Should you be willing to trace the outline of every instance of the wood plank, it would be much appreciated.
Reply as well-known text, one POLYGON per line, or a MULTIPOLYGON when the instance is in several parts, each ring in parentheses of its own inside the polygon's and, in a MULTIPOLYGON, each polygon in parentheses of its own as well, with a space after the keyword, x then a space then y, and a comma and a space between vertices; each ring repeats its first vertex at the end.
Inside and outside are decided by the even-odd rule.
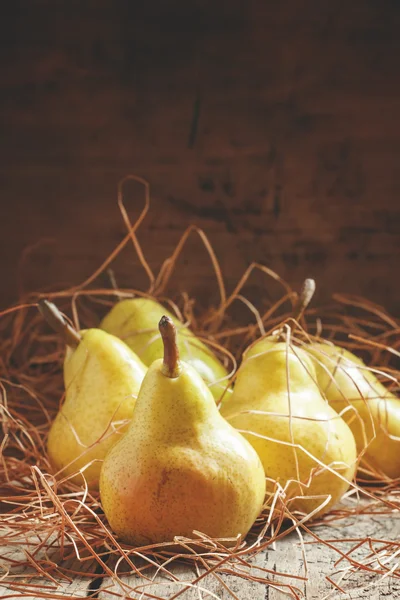
POLYGON ((79 598, 84 598, 89 595, 95 576, 96 565, 91 561, 81 562, 73 558, 62 561, 56 546, 54 547, 46 543, 39 551, 37 549, 41 542, 38 536, 32 535, 13 543, 13 545, 0 546, 0 598, 25 598, 29 600, 35 600, 43 594, 50 598, 60 598, 64 597, 79 598), (33 560, 37 562, 46 574, 39 577, 37 569, 32 565, 33 560), (74 572, 87 573, 86 577, 74 577, 74 572), (62 569, 57 569, 57 565, 62 565, 62 569))
POLYGON ((175 580, 158 569, 145 570, 150 582, 131 575, 118 572, 119 581, 111 580, 98 571, 90 561, 79 563, 75 560, 61 561, 56 549, 49 553, 44 548, 39 552, 33 550, 40 540, 36 537, 0 549, 0 567, 2 574, 0 585, 0 597, 27 597, 33 600, 39 597, 37 590, 56 598, 97 596, 101 599, 158 597, 167 599, 184 590, 181 596, 185 600, 214 597, 224 600, 235 598, 242 600, 278 600, 284 597, 290 597, 290 587, 283 588, 280 584, 292 585, 294 590, 305 600, 337 600, 342 599, 377 600, 400 597, 399 561, 400 515, 394 512, 391 516, 377 514, 353 517, 323 525, 312 527, 312 532, 320 538, 330 541, 338 551, 318 542, 309 534, 304 534, 302 542, 295 532, 288 535, 264 552, 259 553, 251 562, 251 576, 261 578, 269 577, 271 582, 276 581, 276 587, 245 579, 237 575, 220 573, 207 575, 197 583, 193 583, 202 571, 178 562, 165 565, 175 580), (345 558, 336 562, 352 549, 350 558, 365 564, 372 549, 376 554, 369 566, 378 567, 377 558, 388 569, 397 569, 397 576, 383 578, 379 575, 359 570, 345 558), (28 548, 48 574, 48 578, 38 577, 35 568, 30 565, 25 552, 28 548), (393 549, 385 554, 379 540, 387 542, 391 540, 397 543, 397 557, 393 549), (328 576, 347 592, 343 594, 328 581, 328 576), (358 541, 367 537, 370 541, 357 548, 358 541), (74 577, 74 572, 87 572, 87 577, 74 577), (60 566, 59 573, 54 568, 54 563, 60 566), (21 563, 18 567, 14 561, 21 563))
MULTIPOLYGON (((266 553, 266 564, 273 562, 274 568, 282 572, 305 575, 307 579, 303 589, 304 597, 308 600, 320 600, 327 598, 334 600, 341 598, 379 599, 388 597, 396 597, 395 591, 400 592, 400 580, 388 578, 381 581, 379 576, 369 574, 364 571, 352 573, 346 560, 341 561, 336 567, 335 564, 342 556, 322 543, 307 544, 314 539, 308 535, 304 535, 304 542, 305 562, 301 546, 295 536, 282 540, 274 552, 266 553), (346 593, 339 592, 326 578, 331 577, 346 593)), ((331 541, 340 551, 344 553, 355 547, 358 540, 368 536, 373 539, 378 539, 398 541, 400 533, 400 520, 398 515, 393 518, 386 517, 381 519, 368 516, 338 522, 329 526, 320 526, 312 529, 320 538, 331 541), (353 542, 339 542, 344 539, 353 539, 353 542)), ((366 544, 358 550, 351 553, 351 557, 362 563, 370 552, 370 548, 366 544)), ((269 600, 277 600, 282 597, 278 592, 269 592, 269 600)), ((396 558, 390 565, 398 567, 398 562, 396 558)))
MULTIPOLYGON (((289 583, 297 588, 299 595, 307 600, 322 600, 326 598, 333 600, 346 599, 381 600, 388 597, 395 599, 400 596, 400 581, 398 577, 388 577, 381 580, 380 576, 363 572, 350 572, 348 561, 342 560, 336 567, 334 563, 341 558, 341 554, 321 543, 308 544, 314 540, 309 534, 304 535, 304 546, 300 542, 299 537, 294 533, 277 542, 275 548, 259 554, 254 561, 253 575, 261 575, 257 567, 269 569, 277 574, 272 577, 275 581, 289 583), (342 595, 326 578, 330 577, 347 592, 342 595), (279 573, 306 577, 306 581, 281 577, 279 573)), ((358 541, 339 542, 344 539, 359 540, 368 536, 374 540, 380 539, 398 541, 400 537, 400 518, 398 514, 390 517, 382 516, 360 516, 331 524, 312 528, 321 539, 330 540, 343 552, 347 552, 356 545, 358 541)), ((193 587, 188 589, 181 595, 182 599, 214 597, 212 593, 222 600, 226 600, 237 597, 241 600, 279 600, 285 597, 283 590, 230 575, 221 574, 219 582, 213 575, 209 575, 193 587)), ((195 580, 196 574, 187 567, 178 565, 171 568, 172 573, 181 579, 181 583, 172 582, 164 575, 159 573, 155 575, 153 584, 143 588, 137 576, 120 576, 123 587, 107 578, 103 581, 99 596, 100 600, 109 600, 116 597, 139 598, 141 590, 167 600, 182 589, 182 581, 190 582, 195 580)), ((370 552, 370 547, 366 544, 350 555, 356 560, 363 563, 370 552)), ((398 566, 398 558, 394 557, 389 563, 389 568, 398 566)), ((379 549, 380 545, 374 542, 375 548, 379 549)))
MULTIPOLYGON (((153 596, 163 598, 169 598, 180 592, 183 599, 192 599, 216 597, 221 598, 233 598, 237 597, 241 599, 254 598, 264 598, 266 588, 263 584, 230 575, 208 575, 196 584, 191 583, 202 573, 181 564, 172 564, 167 567, 172 576, 178 580, 176 581, 161 572, 157 574, 155 569, 147 575, 154 579, 154 583, 150 584, 136 577, 122 576, 119 584, 105 579, 101 586, 99 596, 100 600, 108 600, 114 597, 123 597, 138 598, 141 593, 150 595, 142 598, 153 596)), ((255 566, 264 566, 264 557, 260 554, 254 561, 255 566)), ((257 574, 256 568, 253 574, 257 574)))
MULTIPOLYGON (((0 307, 16 298, 19 255, 26 246, 44 238, 54 238, 53 246, 38 248, 24 269, 24 281, 29 289, 52 285, 72 285, 85 279, 114 247, 125 232, 115 202, 117 181, 132 170, 152 182, 152 210, 139 234, 150 264, 155 268, 171 253, 182 231, 191 223, 207 229, 231 289, 251 261, 263 262, 297 287, 306 276, 314 276, 319 284, 317 300, 325 301, 334 291, 363 294, 395 311, 399 310, 399 280, 393 276, 399 264, 400 122, 398 112, 400 89, 398 73, 400 10, 396 2, 353 2, 348 11, 327 0, 307 0, 300 9, 297 0, 269 4, 261 0, 229 3, 229 11, 216 2, 137 3, 87 0, 78 3, 16 0, 5 8, 0 23, 2 45, 0 89, 1 128, 0 145, 0 252, 3 257, 0 307)), ((213 274, 197 243, 192 241, 170 290, 174 296, 186 288, 201 302, 218 302, 213 274)), ((121 285, 146 287, 146 280, 132 251, 124 254, 116 269, 121 285)), ((254 296, 263 301, 274 293, 271 281, 253 278, 254 296)), ((139 188, 127 189, 127 207, 133 219, 143 204, 139 188)))

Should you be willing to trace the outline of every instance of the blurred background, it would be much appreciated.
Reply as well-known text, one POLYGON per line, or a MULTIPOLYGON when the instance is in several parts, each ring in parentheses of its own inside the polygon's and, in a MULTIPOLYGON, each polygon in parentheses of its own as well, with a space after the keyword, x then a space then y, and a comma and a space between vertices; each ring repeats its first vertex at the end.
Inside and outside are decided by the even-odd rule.
MULTIPOLYGON (((0 3, 0 225, 1 281, 0 308, 15 300, 22 280, 26 289, 78 284, 96 269, 127 232, 117 206, 117 183, 128 172, 146 178, 151 186, 151 210, 137 234, 150 264, 155 270, 173 250, 185 228, 194 223, 205 230, 220 261, 229 290, 252 261, 262 262, 297 287, 307 275, 317 278, 319 302, 325 302, 336 292, 361 295, 399 313, 400 205, 400 3, 396 0, 280 0, 209 1, 14 0, 0 3), (36 244, 25 261, 21 261, 22 250, 36 244)), ((188 289, 201 302, 219 300, 210 262, 198 239, 190 238, 171 290, 188 289)), ((121 256, 115 268, 119 286, 142 287, 148 281, 131 246, 121 256)), ((143 208, 144 190, 133 182, 125 187, 125 205, 133 221, 143 208)), ((259 275, 249 282, 252 296, 268 297, 273 282, 259 275)))

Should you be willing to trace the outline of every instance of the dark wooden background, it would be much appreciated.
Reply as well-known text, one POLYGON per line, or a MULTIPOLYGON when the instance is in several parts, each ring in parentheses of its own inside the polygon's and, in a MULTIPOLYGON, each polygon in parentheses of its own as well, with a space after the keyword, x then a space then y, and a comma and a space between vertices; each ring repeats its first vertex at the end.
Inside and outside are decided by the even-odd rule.
MULTIPOLYGON (((172 250, 184 229, 193 222, 206 230, 220 260, 230 289, 249 263, 262 261, 296 286, 307 274, 318 278, 320 302, 336 291, 362 294, 394 311, 399 311, 400 147, 400 3, 396 0, 281 0, 214 1, 12 0, 0 2, 0 217, 1 284, 0 307, 16 299, 18 262, 24 248, 41 240, 54 239, 36 249, 22 271, 26 287, 78 283, 91 273, 118 242, 125 230, 116 205, 117 180, 131 171, 148 179, 152 187, 152 208, 138 235, 153 268, 172 250)), ((211 295, 212 272, 198 242, 191 242, 185 255, 180 285, 203 297, 211 295)), ((132 251, 125 252, 116 269, 121 284, 142 285, 146 281, 132 251)), ((144 198, 139 186, 128 186, 126 204, 132 218, 139 213, 144 198)), ((268 279, 253 279, 261 294, 268 294, 268 279)))

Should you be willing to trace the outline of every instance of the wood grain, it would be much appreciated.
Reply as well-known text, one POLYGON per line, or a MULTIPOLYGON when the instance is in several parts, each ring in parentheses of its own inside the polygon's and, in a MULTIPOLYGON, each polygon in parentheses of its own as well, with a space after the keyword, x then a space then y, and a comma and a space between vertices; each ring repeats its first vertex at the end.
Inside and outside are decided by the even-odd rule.
POLYGON ((90 595, 91 583, 96 579, 90 577, 90 569, 94 567, 88 562, 79 564, 75 559, 64 563, 64 569, 72 571, 69 575, 61 575, 54 572, 54 563, 55 559, 54 552, 51 558, 44 552, 32 552, 39 543, 39 536, 32 536, 30 540, 26 537, 19 545, 15 542, 9 546, 0 546, 0 598, 24 598, 28 600, 36 600, 41 597, 56 598, 85 598, 90 595), (32 565, 33 560, 38 562, 45 574, 39 577, 32 565), (73 576, 73 571, 88 572, 87 578, 73 576), (27 552, 31 552, 30 557, 27 552), (21 566, 16 566, 17 562, 21 566))
MULTIPOLYGON (((197 583, 191 583, 202 573, 180 563, 169 564, 167 568, 178 581, 173 581, 161 572, 146 570, 146 575, 154 581, 146 582, 134 576, 119 574, 122 585, 111 580, 100 573, 90 575, 95 570, 90 560, 82 563, 71 560, 61 563, 54 553, 50 556, 43 551, 37 552, 34 547, 40 543, 39 537, 33 537, 7 547, 0 547, 0 565, 2 576, 0 582, 0 597, 38 599, 34 591, 40 588, 49 598, 82 597, 97 597, 101 600, 132 598, 158 597, 168 599, 183 589, 182 600, 206 598, 249 600, 278 600, 291 597, 289 588, 269 586, 229 574, 209 575, 197 583), (26 548, 48 574, 46 579, 37 576, 26 555, 26 548), (54 564, 62 565, 62 573, 72 576, 70 580, 55 573, 54 564), (87 578, 73 577, 74 572, 87 571, 87 578), (14 563, 24 561, 26 565, 18 569, 14 563)), ((329 540, 339 550, 330 549, 310 535, 303 534, 303 544, 297 534, 290 534, 276 543, 275 547, 257 555, 252 561, 252 576, 265 578, 265 572, 259 569, 270 569, 270 580, 294 586, 300 598, 307 600, 377 600, 400 598, 400 583, 398 577, 388 576, 384 578, 364 571, 350 570, 350 562, 345 558, 337 564, 343 553, 353 549, 349 555, 351 559, 364 563, 372 551, 378 552, 383 546, 377 540, 398 541, 400 537, 400 523, 399 514, 390 516, 377 514, 345 519, 327 525, 312 527, 313 534, 324 540, 329 540), (354 551, 357 541, 365 538, 371 541, 371 547, 367 542, 354 551), (326 578, 332 578, 346 593, 339 592, 326 578), (284 573, 293 577, 283 577, 284 573)), ((395 568, 398 560, 392 552, 376 556, 387 569, 395 568)), ((375 559, 369 565, 374 568, 379 566, 375 559)))
MULTIPOLYGON (((243 3, 187 2, 84 1, 17 0, 2 4, 0 23, 0 247, 2 282, 0 300, 2 306, 16 298, 19 257, 25 247, 51 237, 54 242, 38 247, 22 270, 26 288, 79 283, 95 269, 125 233, 116 204, 116 182, 129 171, 147 178, 152 186, 152 209, 139 234, 150 263, 155 269, 171 252, 184 229, 192 222, 206 230, 221 262, 229 289, 252 261, 262 261, 297 287, 306 276, 315 276, 319 286, 317 300, 324 301, 335 291, 362 294, 396 312, 400 309, 398 280, 400 215, 400 131, 399 108, 400 6, 393 0, 357 0, 349 5, 340 1, 308 0, 300 5, 294 0, 274 3, 252 0, 243 3)), ((171 290, 189 289, 200 300, 217 300, 212 271, 197 242, 192 241, 171 290)), ((133 250, 121 256, 117 271, 120 285, 145 286, 146 281, 133 250)), ((144 195, 138 186, 128 186, 126 204, 132 219, 140 212, 144 195)), ((251 284, 261 299, 272 293, 270 280, 259 278, 251 284)))
MULTIPOLYGON (((335 565, 341 556, 337 551, 331 550, 321 543, 310 543, 315 541, 313 537, 304 534, 304 544, 303 549, 297 534, 291 534, 276 543, 276 547, 258 555, 253 561, 253 574, 256 578, 262 574, 257 568, 271 569, 276 581, 294 586, 300 598, 307 600, 346 600, 350 599, 367 600, 378 600, 400 597, 400 584, 398 578, 388 577, 384 578, 364 572, 349 573, 349 564, 345 559, 335 565), (326 577, 331 577, 346 593, 341 592, 328 581, 326 577), (281 574, 295 575, 306 579, 285 578, 281 574)), ((222 574, 218 580, 214 575, 209 575, 185 590, 180 597, 184 600, 189 599, 213 597, 223 600, 234 598, 241 600, 277 600, 294 597, 288 588, 284 589, 246 580, 236 576, 222 574)), ((381 517, 361 516, 354 519, 343 520, 331 526, 320 526, 313 529, 314 533, 323 539, 329 539, 341 552, 347 552, 356 545, 358 540, 368 536, 373 539, 398 540, 400 533, 400 521, 398 517, 389 518, 381 517), (352 542, 337 542, 346 538, 355 540, 352 542)), ((105 578, 102 584, 99 596, 100 600, 125 597, 139 598, 142 591, 153 596, 168 599, 183 589, 185 582, 191 584, 198 575, 187 567, 176 565, 168 568, 181 582, 175 582, 161 573, 154 573, 154 583, 143 586, 143 581, 134 576, 122 576, 123 587, 105 578)), ((363 562, 371 551, 367 543, 350 555, 353 559, 363 562)), ((397 564, 395 557, 389 566, 397 564)), ((375 549, 380 546, 374 543, 375 549)))

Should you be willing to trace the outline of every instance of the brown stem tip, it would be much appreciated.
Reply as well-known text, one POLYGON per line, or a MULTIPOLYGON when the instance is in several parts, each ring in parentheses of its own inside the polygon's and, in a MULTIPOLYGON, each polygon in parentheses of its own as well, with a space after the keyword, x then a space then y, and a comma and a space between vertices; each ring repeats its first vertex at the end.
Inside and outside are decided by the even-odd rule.
POLYGON ((48 324, 52 327, 54 331, 62 336, 67 346, 68 346, 74 349, 78 346, 81 340, 81 336, 65 319, 57 307, 51 302, 45 299, 41 299, 38 303, 38 307, 39 311, 48 324))
POLYGON ((181 367, 179 359, 179 352, 177 344, 177 335, 176 328, 171 318, 167 316, 163 316, 159 322, 159 331, 160 331, 164 346, 164 354, 162 371, 164 375, 170 378, 174 378, 178 377, 181 371, 181 367))
POLYGON ((302 316, 307 307, 311 301, 314 295, 316 287, 315 280, 308 277, 304 282, 301 290, 296 304, 293 310, 293 319, 298 322, 302 316))

